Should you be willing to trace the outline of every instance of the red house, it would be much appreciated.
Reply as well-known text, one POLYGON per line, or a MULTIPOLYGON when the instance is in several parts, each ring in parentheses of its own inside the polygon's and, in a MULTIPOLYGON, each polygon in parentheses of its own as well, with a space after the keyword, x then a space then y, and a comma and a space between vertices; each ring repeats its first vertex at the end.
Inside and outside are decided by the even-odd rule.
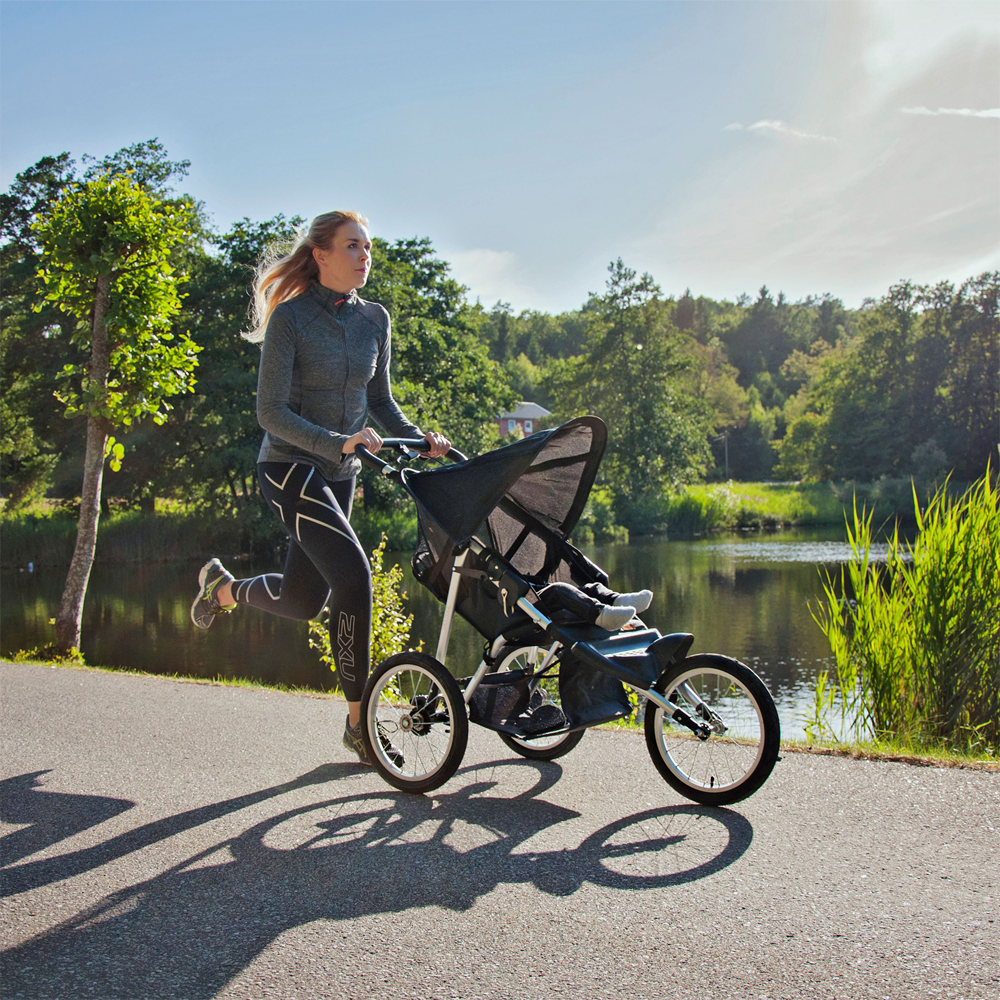
POLYGON ((514 410, 500 414, 498 420, 500 437, 514 432, 516 427, 520 427, 524 435, 528 436, 537 431, 541 420, 551 415, 551 411, 533 402, 521 401, 514 410))

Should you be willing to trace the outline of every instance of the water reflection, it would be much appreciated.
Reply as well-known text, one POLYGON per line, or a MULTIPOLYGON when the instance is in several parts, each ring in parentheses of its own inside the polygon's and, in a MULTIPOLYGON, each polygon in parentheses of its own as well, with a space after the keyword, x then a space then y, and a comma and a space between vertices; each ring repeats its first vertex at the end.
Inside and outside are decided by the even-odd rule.
MULTIPOLYGON (((662 631, 690 631, 696 635, 694 651, 725 653, 746 661, 764 677, 777 701, 785 735, 800 733, 806 694, 818 670, 827 663, 828 649, 807 607, 822 594, 817 564, 835 565, 847 559, 848 549, 839 531, 805 530, 756 538, 738 537, 689 541, 637 540, 630 544, 593 547, 587 553, 609 571, 613 586, 624 591, 651 588, 656 596, 644 619, 662 631)), ((199 677, 250 677, 270 683, 328 687, 330 676, 306 645, 306 626, 246 610, 221 618, 205 633, 191 626, 188 609, 196 588, 197 565, 97 566, 91 580, 84 615, 84 653, 90 662, 199 677)), ((64 579, 61 572, 37 567, 34 573, 4 573, 4 597, 0 613, 0 648, 5 652, 52 642, 54 630, 47 624, 56 611, 64 579)), ((434 652, 442 606, 410 577, 407 554, 396 557, 406 568, 406 587, 415 619, 413 637, 434 652)), ((459 674, 478 662, 484 641, 469 625, 458 620, 452 635, 448 662, 459 674)), ((273 568, 244 562, 230 565, 240 576, 273 568)))

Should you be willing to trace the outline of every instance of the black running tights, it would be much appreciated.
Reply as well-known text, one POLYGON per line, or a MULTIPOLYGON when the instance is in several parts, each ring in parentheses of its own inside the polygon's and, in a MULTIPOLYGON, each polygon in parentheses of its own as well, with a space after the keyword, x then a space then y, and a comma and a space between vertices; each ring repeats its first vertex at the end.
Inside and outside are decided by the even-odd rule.
POLYGON ((313 620, 330 598, 330 637, 340 686, 349 701, 359 701, 369 672, 372 592, 369 562, 349 524, 355 479, 327 482, 316 469, 306 463, 259 463, 258 474, 262 495, 290 538, 283 574, 271 573, 237 581, 232 585, 233 599, 269 613, 297 620, 313 620))

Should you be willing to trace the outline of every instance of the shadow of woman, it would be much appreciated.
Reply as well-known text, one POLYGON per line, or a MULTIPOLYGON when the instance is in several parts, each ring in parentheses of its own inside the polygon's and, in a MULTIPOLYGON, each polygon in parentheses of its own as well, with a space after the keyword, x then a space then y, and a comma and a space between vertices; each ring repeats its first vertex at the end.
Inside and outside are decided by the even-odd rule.
POLYGON ((463 913, 501 884, 530 884, 551 895, 569 896, 587 882, 631 892, 692 882, 732 863, 747 849, 753 836, 749 823, 735 812, 685 805, 652 809, 622 818, 587 836, 578 846, 545 851, 521 849, 532 837, 581 814, 538 798, 562 773, 557 764, 519 760, 487 763, 462 770, 466 784, 449 794, 417 797, 390 790, 337 797, 280 812, 151 879, 114 894, 83 913, 4 955, 6 993, 58 997, 98 994, 110 998, 211 998, 286 930, 318 920, 341 920, 439 906, 463 913), (493 774, 502 765, 504 790, 527 778, 533 783, 514 796, 491 794, 500 783, 493 774))
POLYGON ((45 790, 40 781, 50 771, 46 769, 0 780, 0 821, 22 827, 0 838, 0 857, 5 865, 9 865, 132 808, 135 804, 128 800, 93 795, 64 793, 45 790))

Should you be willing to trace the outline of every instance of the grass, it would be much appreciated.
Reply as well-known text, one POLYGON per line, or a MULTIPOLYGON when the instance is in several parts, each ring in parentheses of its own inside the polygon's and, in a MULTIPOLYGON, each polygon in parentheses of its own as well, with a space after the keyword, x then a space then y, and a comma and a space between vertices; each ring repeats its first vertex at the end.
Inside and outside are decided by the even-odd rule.
POLYGON ((219 675, 214 678, 198 678, 175 673, 155 673, 124 667, 98 666, 87 664, 80 659, 49 659, 31 654, 44 654, 45 650, 31 650, 14 653, 5 662, 44 667, 70 669, 93 673, 102 673, 167 680, 182 683, 229 687, 265 691, 326 700, 345 701, 343 694, 338 691, 327 692, 300 686, 291 686, 279 683, 273 684, 245 678, 225 678, 219 675))
POLYGON ((883 479, 873 483, 840 482, 804 483, 734 482, 690 485, 666 502, 662 518, 669 534, 690 536, 718 531, 754 530, 792 526, 844 526, 845 518, 856 502, 871 512, 876 526, 892 519, 910 523, 914 522, 913 485, 909 479, 883 479))
POLYGON ((907 763, 922 766, 933 766, 982 770, 1000 774, 1000 762, 995 755, 983 751, 971 752, 945 746, 917 745, 887 741, 862 741, 834 742, 781 740, 782 751, 867 760, 907 763))
POLYGON ((987 475, 956 499, 940 489, 922 511, 915 492, 912 501, 919 533, 913 544, 902 541, 897 530, 889 538, 886 562, 872 560, 872 516, 856 509, 847 534, 853 557, 838 575, 825 574, 825 600, 813 614, 827 638, 836 662, 836 677, 821 674, 817 683, 814 716, 806 731, 818 736, 840 732, 900 745, 953 747, 1000 756, 1000 493, 987 475), (828 723, 830 714, 840 714, 839 726, 828 723))

